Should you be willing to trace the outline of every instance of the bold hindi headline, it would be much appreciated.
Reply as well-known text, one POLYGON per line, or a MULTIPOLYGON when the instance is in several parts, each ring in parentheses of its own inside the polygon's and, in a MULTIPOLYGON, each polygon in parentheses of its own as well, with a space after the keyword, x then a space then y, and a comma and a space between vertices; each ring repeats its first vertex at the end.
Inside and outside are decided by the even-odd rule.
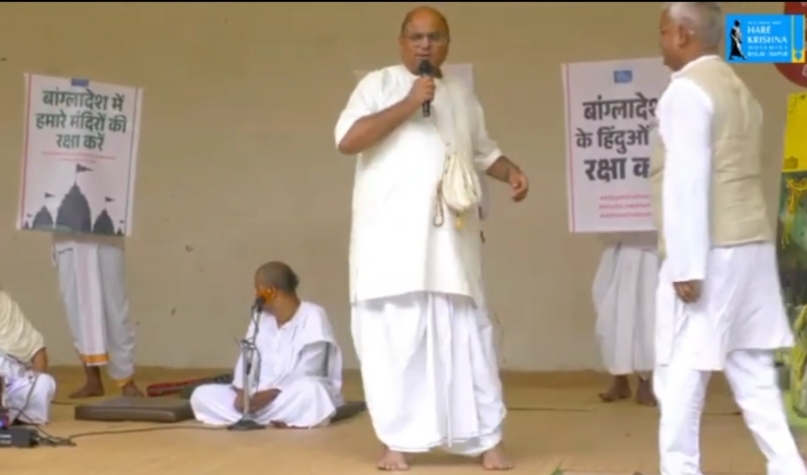
MULTIPOLYGON (((633 146, 648 146, 651 127, 646 123, 639 123, 635 127, 619 128, 613 125, 603 125, 593 133, 578 127, 575 133, 575 144, 578 148, 587 149, 595 145, 602 150, 614 151, 617 155, 626 155, 633 146)), ((610 119, 621 121, 636 120, 647 121, 655 117, 657 98, 648 98, 637 92, 633 98, 605 100, 599 94, 596 100, 583 102, 583 116, 588 121, 597 122, 610 119)), ((631 165, 631 172, 635 177, 647 178, 649 169, 649 157, 634 157, 621 156, 617 157, 583 160, 586 165, 585 174, 590 181, 603 181, 607 182, 625 179, 627 175, 627 167, 631 165)))
POLYGON ((125 101, 125 95, 120 93, 109 95, 94 94, 89 88, 83 92, 61 91, 57 88, 53 90, 47 90, 42 92, 42 103, 49 106, 59 108, 58 112, 46 112, 36 113, 36 129, 53 129, 63 132, 56 135, 56 146, 61 149, 68 150, 82 149, 101 152, 103 151, 106 132, 123 133, 127 132, 128 120, 126 115, 122 113, 125 101), (110 109, 114 112, 122 112, 114 115, 107 114, 110 109), (68 109, 69 114, 64 110, 68 109))

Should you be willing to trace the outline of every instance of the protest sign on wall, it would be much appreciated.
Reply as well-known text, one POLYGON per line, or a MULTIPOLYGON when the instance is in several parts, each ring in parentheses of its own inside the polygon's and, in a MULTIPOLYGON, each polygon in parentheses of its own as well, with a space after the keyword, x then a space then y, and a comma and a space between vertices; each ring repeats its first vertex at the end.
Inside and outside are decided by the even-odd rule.
POLYGON ((571 232, 580 233, 649 231, 654 229, 651 213, 649 179, 650 133, 655 125, 655 109, 659 97, 669 80, 669 72, 660 58, 636 59, 565 64, 562 68, 566 117, 568 214, 571 232))
POLYGON ((130 236, 132 228, 133 201, 143 89, 99 83, 83 79, 72 79, 25 74, 26 94, 22 172, 17 229, 54 232, 130 236))

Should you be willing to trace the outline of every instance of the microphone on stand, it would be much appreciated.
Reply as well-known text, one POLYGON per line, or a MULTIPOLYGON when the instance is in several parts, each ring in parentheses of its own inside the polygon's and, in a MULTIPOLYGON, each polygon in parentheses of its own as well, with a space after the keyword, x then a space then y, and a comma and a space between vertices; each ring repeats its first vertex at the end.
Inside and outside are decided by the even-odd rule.
MULTIPOLYGON (((433 77, 434 71, 432 64, 428 60, 424 59, 419 63, 418 71, 421 77, 433 77)), ((423 117, 430 117, 430 101, 425 101, 422 105, 422 113, 423 117)))
POLYGON ((263 296, 258 296, 255 300, 252 308, 253 312, 253 318, 256 313, 259 313, 265 304, 266 300, 263 296))
POLYGON ((253 331, 246 339, 240 340, 242 364, 242 414, 240 420, 226 427, 228 430, 237 431, 247 431, 264 429, 265 427, 253 419, 250 412, 251 386, 249 379, 252 369, 252 361, 254 353, 258 351, 258 359, 260 364, 260 353, 256 346, 256 340, 259 328, 259 317, 266 300, 263 296, 258 296, 255 300, 251 309, 250 319, 251 319, 253 331))

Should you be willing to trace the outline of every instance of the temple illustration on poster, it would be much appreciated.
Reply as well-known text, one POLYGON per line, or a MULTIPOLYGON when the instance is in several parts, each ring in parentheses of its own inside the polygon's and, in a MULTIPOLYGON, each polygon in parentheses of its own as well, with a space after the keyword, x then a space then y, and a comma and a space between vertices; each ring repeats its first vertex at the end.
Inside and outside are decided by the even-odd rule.
POLYGON ((44 193, 42 204, 28 221, 32 213, 26 213, 26 220, 22 229, 40 231, 103 235, 112 236, 123 236, 125 232, 125 222, 120 220, 116 223, 106 205, 116 200, 109 197, 104 197, 104 206, 98 210, 93 210, 88 199, 82 190, 79 181, 80 175, 92 173, 92 168, 76 163, 74 182, 58 201, 59 194, 48 192, 44 193))

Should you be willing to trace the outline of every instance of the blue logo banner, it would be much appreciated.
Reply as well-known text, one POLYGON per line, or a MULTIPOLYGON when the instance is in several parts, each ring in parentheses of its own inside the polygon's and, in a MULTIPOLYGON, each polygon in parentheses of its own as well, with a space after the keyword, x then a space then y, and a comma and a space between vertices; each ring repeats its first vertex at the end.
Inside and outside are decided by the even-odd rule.
POLYGON ((617 84, 627 84, 631 83, 633 78, 631 70, 618 70, 614 72, 614 82, 617 84))
POLYGON ((777 14, 726 14, 725 19, 725 58, 727 62, 756 64, 765 63, 805 63, 805 17, 801 15, 777 14))

